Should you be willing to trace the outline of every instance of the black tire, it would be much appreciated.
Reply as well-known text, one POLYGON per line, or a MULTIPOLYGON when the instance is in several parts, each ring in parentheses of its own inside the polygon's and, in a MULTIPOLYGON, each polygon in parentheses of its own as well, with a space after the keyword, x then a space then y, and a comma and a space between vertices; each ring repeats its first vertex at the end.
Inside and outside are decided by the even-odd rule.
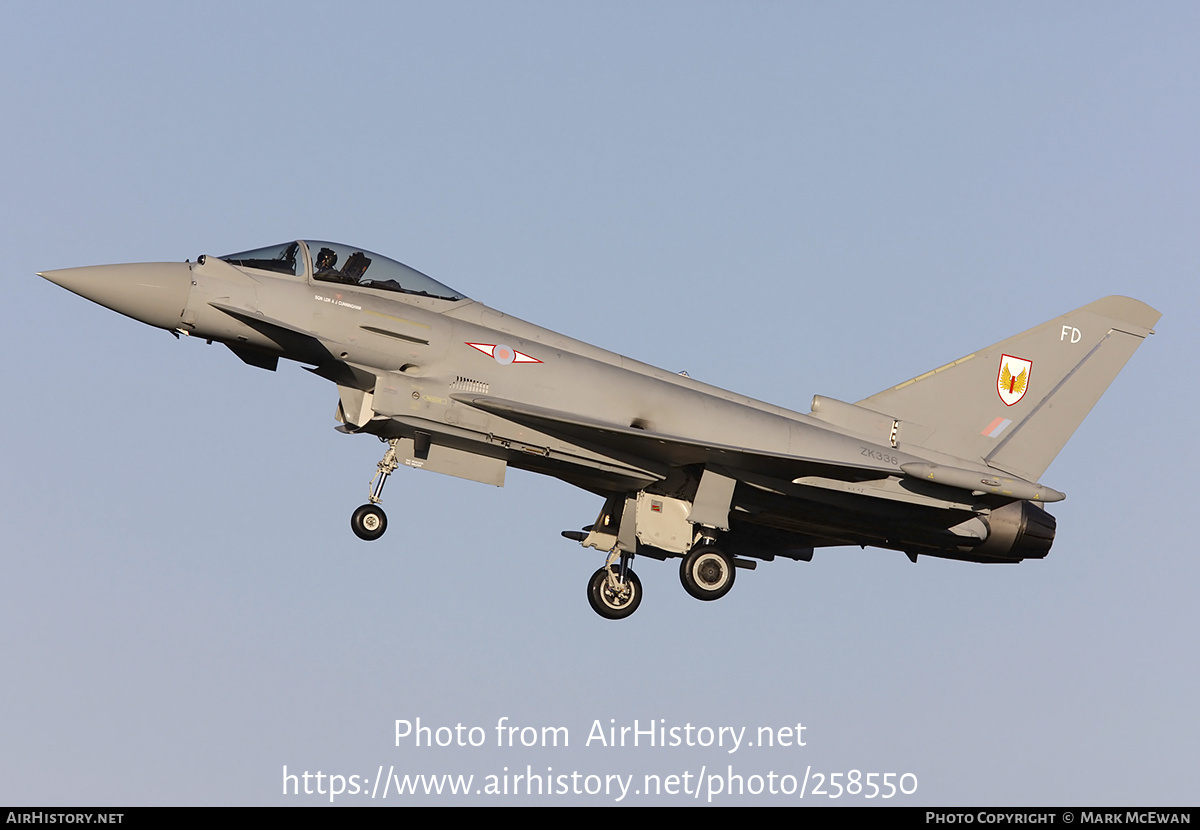
POLYGON ((703 601, 713 601, 725 596, 733 587, 736 571, 731 557, 714 547, 700 547, 694 549, 683 558, 680 569, 681 584, 690 596, 703 601))
MULTIPOLYGON (((642 597, 642 586, 639 579, 632 569, 626 568, 626 579, 627 593, 623 595, 615 595, 608 584, 609 569, 602 567, 593 574, 588 585, 588 597, 589 603, 595 612, 606 619, 623 619, 633 614, 640 604, 642 597)), ((618 566, 612 565, 610 570, 616 574, 619 570, 618 566)))
POLYGON ((354 511, 351 518, 351 526, 354 533, 361 539, 368 541, 376 540, 383 535, 387 527, 387 519, 383 509, 373 504, 367 504, 361 506, 354 511))

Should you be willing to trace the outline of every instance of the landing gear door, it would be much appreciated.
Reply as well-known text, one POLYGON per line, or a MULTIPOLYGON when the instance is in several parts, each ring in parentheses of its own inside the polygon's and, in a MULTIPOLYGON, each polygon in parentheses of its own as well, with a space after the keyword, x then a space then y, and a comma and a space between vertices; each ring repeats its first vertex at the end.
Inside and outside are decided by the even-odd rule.
POLYGON ((643 492, 637 496, 637 538, 640 543, 674 553, 684 553, 692 547, 694 534, 693 525, 688 519, 692 506, 689 502, 679 499, 643 492))
POLYGON ((606 552, 610 551, 617 545, 617 535, 621 516, 624 506, 625 496, 617 495, 607 499, 596 521, 589 530, 586 537, 582 540, 581 545, 606 552))

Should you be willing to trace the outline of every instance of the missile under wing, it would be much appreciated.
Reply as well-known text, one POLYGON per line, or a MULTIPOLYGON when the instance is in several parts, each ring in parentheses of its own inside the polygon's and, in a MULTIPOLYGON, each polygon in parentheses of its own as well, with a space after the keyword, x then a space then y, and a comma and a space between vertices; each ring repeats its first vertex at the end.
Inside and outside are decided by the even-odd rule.
POLYGON ((808 414, 797 413, 655 368, 496 311, 395 260, 343 243, 300 241, 193 262, 98 266, 43 272, 41 276, 113 310, 181 336, 222 343, 249 366, 275 371, 280 358, 297 361, 336 386, 339 431, 376 436, 387 443, 364 504, 352 513, 351 528, 362 540, 378 540, 388 527, 381 503, 385 482, 402 465, 502 487, 509 467, 549 475, 598 495, 599 515, 582 530, 562 534, 605 558, 587 584, 591 608, 608 619, 627 618, 641 603, 642 586, 631 566, 635 558, 678 560, 683 588, 696 599, 716 600, 730 591, 737 572, 778 558, 807 561, 819 547, 867 545, 904 552, 914 563, 920 555, 982 563, 1012 563, 1046 556, 1055 537, 1056 521, 1042 506, 1065 496, 1039 481, 1052 460, 1158 320, 1159 313, 1137 299, 1107 297, 852 404, 817 395, 808 414))

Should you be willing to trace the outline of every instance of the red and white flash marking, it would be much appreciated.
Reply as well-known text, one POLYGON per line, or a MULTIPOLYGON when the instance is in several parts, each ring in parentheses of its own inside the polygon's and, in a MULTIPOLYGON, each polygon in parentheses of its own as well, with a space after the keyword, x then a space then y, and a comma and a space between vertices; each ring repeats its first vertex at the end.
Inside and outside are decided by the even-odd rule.
POLYGON ((467 345, 494 359, 500 364, 505 365, 516 363, 543 363, 537 359, 502 344, 485 344, 468 342, 467 345))
POLYGON ((1013 421, 1002 417, 998 417, 988 425, 980 434, 984 436, 994 438, 999 436, 1013 421))

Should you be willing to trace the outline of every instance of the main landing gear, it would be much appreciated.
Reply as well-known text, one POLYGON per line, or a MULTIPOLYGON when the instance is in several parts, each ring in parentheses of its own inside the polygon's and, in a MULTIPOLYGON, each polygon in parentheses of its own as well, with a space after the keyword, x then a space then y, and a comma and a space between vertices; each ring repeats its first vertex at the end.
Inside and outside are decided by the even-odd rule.
POLYGON ((396 449, 399 439, 386 440, 389 446, 377 467, 377 471, 371 482, 371 491, 368 504, 364 504, 355 510, 351 518, 351 526, 353 531, 361 540, 372 541, 381 537, 387 529, 387 518, 382 508, 378 506, 384 485, 389 475, 395 471, 399 465, 396 449))
MULTIPOLYGON (((615 550, 609 554, 605 565, 592 575, 588 584, 588 600, 594 612, 607 619, 625 619, 636 611, 642 599, 642 585, 634 571, 628 566, 633 557, 628 553, 615 550)), ((733 587, 737 564, 730 555, 712 545, 711 539, 700 543, 681 559, 680 578, 684 588, 690 596, 703 601, 713 601, 725 596, 733 587)), ((742 567, 752 567, 753 563, 743 563, 742 567)))
POLYGON ((680 578, 685 591, 694 598, 704 601, 716 600, 726 595, 733 586, 736 572, 732 558, 720 550, 710 545, 701 544, 693 549, 682 558, 680 569, 680 578))
POLYGON ((631 556, 626 553, 619 553, 615 551, 609 555, 605 566, 596 571, 588 582, 588 597, 589 603, 595 612, 606 619, 623 619, 633 614, 640 604, 642 597, 642 586, 636 574, 628 565, 631 556), (612 562, 619 556, 619 565, 612 562))

